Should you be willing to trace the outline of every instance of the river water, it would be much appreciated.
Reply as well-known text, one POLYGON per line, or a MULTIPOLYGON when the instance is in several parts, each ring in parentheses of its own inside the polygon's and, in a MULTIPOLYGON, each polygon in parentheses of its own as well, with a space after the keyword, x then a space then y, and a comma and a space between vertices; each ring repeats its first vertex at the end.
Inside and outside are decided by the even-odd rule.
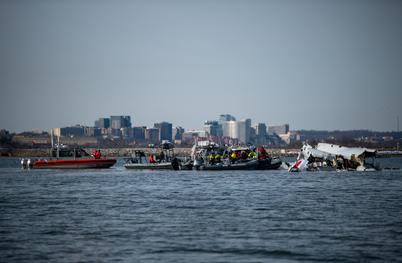
MULTIPOLYGON (((45 171, 38 170, 24 171, 19 168, 18 159, 2 158, 0 162, 0 262, 161 262, 292 262, 307 261, 330 262, 388 262, 402 261, 402 170, 392 170, 373 172, 309 172, 294 174, 283 171, 241 171, 219 172, 195 171, 135 171, 123 169, 121 160, 112 169, 96 170, 45 171)), ((401 159, 387 159, 388 164, 401 167, 401 159)))

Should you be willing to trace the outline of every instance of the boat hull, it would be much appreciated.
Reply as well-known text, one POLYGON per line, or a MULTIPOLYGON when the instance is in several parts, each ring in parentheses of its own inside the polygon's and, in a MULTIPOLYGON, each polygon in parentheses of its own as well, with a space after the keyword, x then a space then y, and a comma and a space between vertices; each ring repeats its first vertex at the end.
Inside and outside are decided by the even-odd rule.
POLYGON ((225 170, 253 170, 257 169, 259 164, 258 161, 259 160, 252 160, 252 161, 236 163, 231 164, 215 165, 202 165, 197 169, 202 170, 218 170, 216 171, 225 170))
POLYGON ((143 164, 139 163, 129 163, 124 165, 125 168, 129 169, 146 170, 144 169, 157 170, 174 170, 172 163, 168 162, 166 163, 154 163, 156 164, 146 163, 143 164))
POLYGON ((94 159, 86 159, 64 160, 38 160, 33 163, 32 169, 84 169, 109 168, 116 163, 116 159, 103 158, 99 159, 94 159))
POLYGON ((257 169, 262 170, 275 170, 280 168, 282 164, 282 161, 278 158, 268 158, 264 160, 259 160, 259 164, 257 169))

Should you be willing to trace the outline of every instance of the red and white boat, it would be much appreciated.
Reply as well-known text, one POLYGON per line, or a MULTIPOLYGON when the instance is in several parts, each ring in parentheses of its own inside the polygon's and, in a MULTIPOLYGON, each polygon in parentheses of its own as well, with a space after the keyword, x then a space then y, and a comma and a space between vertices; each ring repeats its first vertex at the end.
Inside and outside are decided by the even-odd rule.
MULTIPOLYGON (((93 158, 83 158, 81 159, 55 159, 45 160, 47 159, 41 160, 42 159, 36 160, 31 160, 34 162, 30 165, 29 163, 28 167, 34 169, 80 169, 103 168, 109 168, 116 163, 116 159, 104 158, 97 159, 93 158)), ((31 163, 28 160, 27 162, 31 163)))
POLYGON ((89 155, 86 151, 80 148, 71 148, 64 145, 57 145, 56 147, 52 147, 51 154, 50 152, 51 158, 49 159, 22 159, 21 164, 23 169, 80 169, 103 168, 109 168, 116 163, 116 159, 108 158, 102 158, 100 152, 101 151, 95 151, 93 155, 89 155))

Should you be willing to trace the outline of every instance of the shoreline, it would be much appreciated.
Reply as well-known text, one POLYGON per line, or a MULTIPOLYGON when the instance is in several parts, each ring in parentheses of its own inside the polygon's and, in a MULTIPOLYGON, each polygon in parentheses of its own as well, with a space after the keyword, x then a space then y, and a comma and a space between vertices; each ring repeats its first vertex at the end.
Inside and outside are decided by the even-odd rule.
MULTIPOLYGON (((2 148, 0 152, 0 157, 18 157, 22 158, 33 157, 50 157, 50 149, 6 149, 2 148)), ((134 150, 142 150, 146 151, 148 148, 99 148, 103 156, 112 157, 129 157, 134 150)), ((179 156, 188 156, 191 152, 191 148, 175 148, 175 153, 179 156)), ((90 154, 96 148, 82 148, 90 154)))
MULTIPOLYGON (((21 158, 34 157, 49 157, 49 149, 34 149, 26 148, 20 149, 0 148, 0 157, 17 157, 21 158)), ((101 152, 103 156, 112 157, 128 157, 136 150, 150 151, 150 149, 145 147, 141 147, 137 148, 100 148, 101 152)), ((295 157, 299 154, 299 149, 267 149, 268 153, 273 156, 286 157, 295 157)), ((379 149, 377 156, 378 158, 389 157, 402 157, 402 151, 380 151, 379 149)), ((189 147, 183 148, 179 147, 174 149, 176 156, 181 157, 190 156, 191 152, 191 148, 189 147)), ((94 148, 83 148, 86 152, 91 153, 94 148)))
MULTIPOLYGON (((18 157, 22 158, 33 157, 49 157, 49 149, 31 149, 27 148, 17 149, 9 149, 2 148, 0 151, 0 157, 18 157)), ((136 150, 150 151, 150 149, 145 147, 140 147, 136 148, 99 148, 103 156, 112 157, 129 157, 136 150)), ((268 153, 274 156, 282 156, 280 157, 289 156, 297 156, 298 152, 298 149, 267 149, 268 153)), ((187 147, 183 148, 179 147, 174 149, 175 156, 181 157, 190 156, 192 147, 187 147)), ((86 152, 90 153, 96 148, 83 148, 86 152)))

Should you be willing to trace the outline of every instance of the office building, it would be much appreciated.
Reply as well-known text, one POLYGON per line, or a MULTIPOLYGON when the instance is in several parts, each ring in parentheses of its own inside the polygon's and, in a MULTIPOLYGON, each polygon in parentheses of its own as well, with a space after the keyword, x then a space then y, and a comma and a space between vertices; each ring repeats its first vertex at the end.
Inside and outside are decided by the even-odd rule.
POLYGON ((84 129, 84 136, 89 137, 97 137, 101 136, 101 129, 96 127, 83 127, 84 129))
POLYGON ((249 143, 251 138, 251 119, 243 119, 245 120, 235 121, 225 121, 221 123, 223 137, 227 137, 232 139, 236 139, 241 143, 249 143))
POLYGON ((58 136, 73 137, 78 136, 76 137, 83 136, 84 136, 85 132, 84 127, 79 125, 77 125, 75 126, 66 127, 60 128, 54 128, 53 131, 54 136, 58 136))
POLYGON ((133 139, 133 128, 131 127, 124 127, 120 129, 120 131, 122 138, 127 139, 133 139))
POLYGON ((279 135, 283 134, 287 134, 289 131, 289 124, 283 124, 285 125, 269 126, 268 128, 268 132, 270 135, 275 134, 279 135))
POLYGON ((255 133, 254 137, 253 135, 250 137, 254 138, 254 143, 258 145, 265 145, 267 142, 267 126, 263 123, 259 123, 254 127, 255 133))
POLYGON ((172 124, 167 122, 163 122, 159 123, 155 123, 153 127, 159 129, 159 140, 161 141, 165 140, 172 141, 172 124))
POLYGON ((251 119, 246 119, 235 122, 237 123, 237 127, 238 137, 232 137, 234 138, 238 138, 241 143, 248 143, 250 142, 251 128, 251 119))
POLYGON ((174 126, 172 133, 173 141, 180 140, 182 140, 183 133, 185 132, 185 129, 179 126, 175 127, 174 126))
POLYGON ((132 127, 131 121, 131 117, 129 116, 111 116, 110 121, 110 125, 112 129, 130 128, 132 127))
POLYGON ((194 130, 190 131, 187 131, 183 133, 182 138, 182 143, 187 144, 193 144, 197 141, 206 140, 207 138, 207 133, 203 130, 194 130))
POLYGON ((161 131, 157 128, 148 128, 146 129, 145 130, 145 140, 150 143, 154 143, 155 144, 159 142, 160 141, 159 137, 160 139, 159 131, 161 131))
POLYGON ((95 126, 96 128, 105 129, 110 128, 110 118, 99 118, 99 119, 95 121, 95 126))
POLYGON ((206 132, 211 136, 214 137, 218 137, 222 136, 222 130, 221 126, 218 121, 205 121, 203 129, 206 132))
POLYGON ((219 123, 222 124, 223 122, 230 121, 236 121, 236 118, 233 116, 229 114, 221 114, 219 117, 219 123))
POLYGON ((138 127, 133 127, 133 139, 139 141, 144 141, 145 139, 145 134, 146 126, 136 126, 138 127))
POLYGON ((267 134, 267 126, 263 123, 258 123, 255 127, 256 132, 256 136, 261 137, 265 137, 267 134))

